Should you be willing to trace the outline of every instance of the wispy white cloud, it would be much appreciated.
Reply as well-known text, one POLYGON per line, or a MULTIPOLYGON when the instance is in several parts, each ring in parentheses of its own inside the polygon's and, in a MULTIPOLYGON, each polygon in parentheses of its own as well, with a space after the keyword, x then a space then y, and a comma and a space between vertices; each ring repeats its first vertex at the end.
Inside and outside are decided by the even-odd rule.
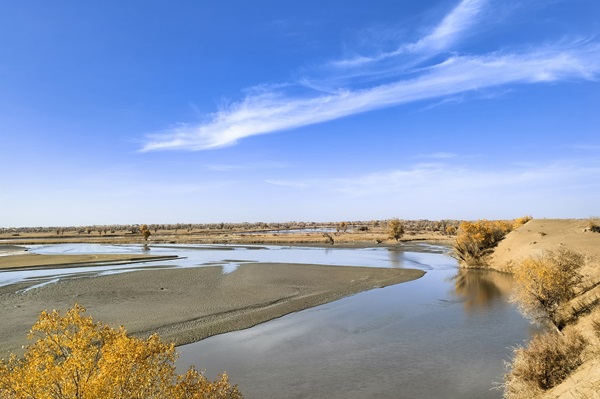
POLYGON ((506 85, 561 81, 568 79, 595 79, 600 71, 600 46, 594 43, 578 44, 571 47, 547 47, 520 53, 494 53, 482 56, 454 56, 439 64, 429 68, 420 76, 360 90, 341 90, 334 94, 321 94, 311 97, 289 97, 280 92, 270 92, 249 96, 212 115, 208 122, 196 125, 183 124, 162 134, 152 135, 141 151, 178 149, 201 150, 220 148, 233 145, 243 138, 280 131, 323 122, 376 109, 506 85))
POLYGON ((431 56, 447 50, 478 21, 485 4, 486 0, 462 0, 450 13, 445 16, 439 24, 432 29, 430 33, 415 42, 403 44, 393 51, 389 52, 385 52, 372 56, 359 56, 347 59, 339 60, 330 63, 334 66, 344 68, 362 66, 409 53, 416 53, 427 54, 431 56))
POLYGON ((578 150, 591 151, 596 151, 600 150, 600 144, 576 144, 571 147, 578 150))
POLYGON ((446 159, 455 158, 459 156, 459 155, 455 153, 445 152, 434 152, 436 153, 424 154, 420 154, 415 157, 418 158, 422 158, 441 159, 446 159))
POLYGON ((447 49, 456 42, 460 35, 476 23, 486 1, 482 0, 462 0, 442 21, 430 34, 421 39, 413 45, 406 46, 413 51, 420 51, 424 50, 429 51, 439 51, 447 49))
POLYGON ((207 169, 212 171, 223 172, 240 171, 247 170, 270 169, 279 169, 288 167, 288 164, 281 162, 260 162, 262 163, 244 164, 214 164, 206 165, 207 169))
POLYGON ((308 188, 315 185, 315 182, 307 181, 288 181, 282 180, 266 179, 265 182, 272 185, 280 186, 299 189, 303 189, 308 188))
POLYGON ((600 45, 593 40, 587 39, 528 48, 517 52, 499 51, 476 55, 460 55, 451 53, 452 47, 486 15, 491 12, 485 8, 490 0, 461 0, 442 20, 419 40, 400 45, 395 51, 337 61, 330 65, 338 67, 328 78, 320 79, 302 78, 295 84, 295 88, 302 87, 306 94, 290 94, 285 90, 293 90, 294 84, 287 83, 258 85, 246 90, 243 99, 222 106, 217 112, 207 115, 201 123, 180 124, 170 129, 147 137, 140 151, 173 150, 204 150, 221 148, 234 145, 244 138, 292 129, 333 120, 356 114, 418 101, 438 99, 442 103, 484 97, 490 92, 501 93, 512 85, 575 80, 594 80, 600 74, 600 45), (351 71, 344 77, 354 81, 342 88, 337 85, 339 66, 351 71), (426 59, 437 60, 431 65, 420 64, 418 70, 413 67, 426 59), (364 76, 375 73, 376 79, 365 82, 364 76), (442 53, 446 56, 440 61, 434 57, 442 53))
POLYGON ((383 195, 400 194, 416 198, 428 196, 450 196, 457 195, 461 197, 469 193, 480 195, 487 193, 494 195, 501 193, 543 194, 549 191, 566 191, 600 186, 600 164, 582 165, 581 163, 564 161, 544 165, 534 164, 487 169, 457 166, 443 163, 422 163, 407 168, 340 178, 294 180, 286 181, 266 181, 269 183, 299 189, 319 189, 338 192, 348 195, 362 197, 379 197, 383 195))

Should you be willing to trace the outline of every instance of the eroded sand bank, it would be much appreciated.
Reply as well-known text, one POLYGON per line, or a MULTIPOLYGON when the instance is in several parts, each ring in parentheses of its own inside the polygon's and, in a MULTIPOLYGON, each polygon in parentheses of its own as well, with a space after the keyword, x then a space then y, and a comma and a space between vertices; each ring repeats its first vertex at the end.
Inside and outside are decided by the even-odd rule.
POLYGON ((124 325, 130 333, 145 336, 156 331, 166 340, 180 345, 196 341, 215 334, 246 328, 286 314, 322 304, 362 291, 409 281, 422 277, 425 272, 418 270, 295 264, 249 263, 241 265, 234 273, 223 274, 221 267, 186 268, 161 270, 144 270, 115 275, 65 280, 23 292, 6 291, 0 295, 0 357, 6 357, 9 352, 20 354, 22 345, 27 343, 25 337, 42 309, 67 309, 77 302, 88 309, 88 314, 99 320, 114 326, 124 325))

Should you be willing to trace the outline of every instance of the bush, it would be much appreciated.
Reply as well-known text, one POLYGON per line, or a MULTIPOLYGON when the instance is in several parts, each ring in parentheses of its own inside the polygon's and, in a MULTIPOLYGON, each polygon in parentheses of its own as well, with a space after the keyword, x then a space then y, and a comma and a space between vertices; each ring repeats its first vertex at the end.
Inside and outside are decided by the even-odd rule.
POLYGON ((512 229, 514 230, 520 227, 525 224, 529 221, 533 219, 531 216, 524 216, 514 220, 512 224, 512 229))
POLYGON ((191 367, 184 376, 176 376, 174 363, 176 356, 173 344, 164 344, 156 334, 145 340, 129 337, 122 326, 118 331, 100 323, 94 323, 91 317, 84 317, 84 307, 76 305, 62 317, 56 310, 50 313, 43 311, 27 338, 37 340, 26 347, 24 358, 19 359, 12 354, 8 361, 0 360, 0 397, 4 399, 51 399, 136 398, 237 399, 242 397, 236 386, 230 386, 226 373, 216 382, 209 382, 203 375, 191 367))
POLYGON ((496 221, 481 220, 474 222, 467 222, 465 221, 460 223, 457 236, 453 244, 453 256, 467 266, 483 266, 482 257, 512 230, 513 222, 505 221, 496 221))
POLYGON ((540 311, 559 329, 563 328, 558 316, 558 311, 561 306, 575 297, 577 288, 582 279, 580 271, 584 264, 584 259, 582 255, 562 248, 554 251, 548 251, 541 256, 528 258, 513 268, 513 272, 516 283, 515 292, 515 299, 525 314, 534 315, 540 311))
POLYGON ((142 224, 139 229, 139 230, 143 237, 145 241, 147 241, 151 234, 151 232, 147 225, 146 224, 142 224))
POLYGON ((514 359, 509 371, 505 376, 505 388, 504 397, 512 399, 530 399, 557 385, 582 363, 581 355, 587 344, 584 338, 574 330, 567 330, 564 335, 553 333, 537 335, 532 339, 527 347, 519 347, 514 350, 514 359))
POLYGON ((394 239, 398 242, 404 234, 404 227, 402 223, 401 223, 399 219, 391 219, 388 223, 388 231, 389 237, 390 239, 394 239))

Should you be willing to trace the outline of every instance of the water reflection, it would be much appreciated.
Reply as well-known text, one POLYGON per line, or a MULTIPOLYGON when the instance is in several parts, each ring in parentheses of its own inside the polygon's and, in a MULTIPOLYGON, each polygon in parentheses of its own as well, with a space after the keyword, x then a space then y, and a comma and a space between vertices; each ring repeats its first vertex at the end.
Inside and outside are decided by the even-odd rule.
POLYGON ((404 252, 392 250, 388 250, 388 256, 390 267, 395 268, 401 268, 403 263, 402 256, 404 252))
POLYGON ((325 396, 329 399, 394 398, 495 399, 502 398, 502 391, 491 390, 495 382, 500 382, 505 371, 502 360, 508 358, 511 346, 521 343, 529 337, 530 326, 513 305, 505 302, 510 294, 512 283, 510 276, 492 272, 456 269, 456 261, 442 253, 408 252, 381 250, 352 250, 355 257, 369 254, 371 264, 385 264, 389 267, 422 267, 429 271, 422 278, 410 282, 367 291, 333 302, 282 317, 247 329, 211 337, 202 341, 180 347, 178 365, 182 374, 191 364, 203 370, 212 379, 226 369, 233 381, 240 385, 247 399, 298 399, 325 396))
POLYGON ((469 313, 479 311, 483 311, 492 307, 501 306, 505 306, 510 297, 513 286, 513 279, 511 275, 494 271, 467 269, 458 269, 458 273, 450 279, 454 284, 454 294, 463 300, 464 310, 469 313))

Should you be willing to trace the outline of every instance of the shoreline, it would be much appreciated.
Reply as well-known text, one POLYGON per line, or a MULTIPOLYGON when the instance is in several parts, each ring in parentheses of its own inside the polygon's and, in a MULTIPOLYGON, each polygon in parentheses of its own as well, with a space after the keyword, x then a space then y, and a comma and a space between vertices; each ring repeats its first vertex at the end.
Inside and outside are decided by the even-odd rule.
POLYGON ((65 280, 26 291, 0 293, 0 319, 4 320, 0 328, 0 358, 8 356, 9 352, 22 355, 21 346, 27 344, 26 335, 42 310, 59 309, 63 312, 77 303, 85 307, 94 319, 116 327, 124 325, 131 334, 144 337, 156 332, 166 341, 181 345, 197 341, 213 335, 247 328, 295 312, 330 302, 364 291, 415 280, 423 276, 425 271, 410 269, 395 269, 348 266, 329 266, 304 264, 258 263, 244 263, 233 273, 223 274, 220 267, 185 268, 154 270, 138 270, 123 274, 65 280))
POLYGON ((42 269, 65 268, 85 266, 92 266, 115 265, 141 263, 154 261, 175 260, 181 258, 176 255, 142 255, 120 254, 73 254, 69 255, 59 254, 36 254, 25 252, 21 254, 0 256, 0 272, 5 271, 14 271, 34 269, 42 269))

